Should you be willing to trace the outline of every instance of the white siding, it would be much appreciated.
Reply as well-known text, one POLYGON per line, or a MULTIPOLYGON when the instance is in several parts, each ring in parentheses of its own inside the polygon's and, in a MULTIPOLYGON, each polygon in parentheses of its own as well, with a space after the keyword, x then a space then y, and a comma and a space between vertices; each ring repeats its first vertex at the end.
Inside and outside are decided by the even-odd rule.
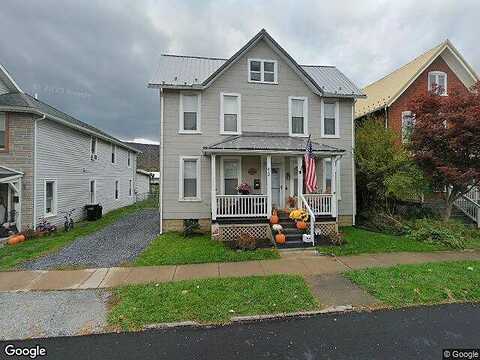
POLYGON ((44 185, 45 179, 55 179, 57 183, 57 215, 48 219, 51 223, 63 224, 63 212, 75 208, 74 217, 76 221, 82 218, 84 206, 89 203, 89 183, 91 179, 96 179, 96 198, 98 203, 103 206, 103 214, 111 210, 131 204, 135 201, 134 193, 129 197, 128 192, 129 180, 135 181, 136 165, 136 155, 132 153, 131 167, 127 167, 127 149, 117 146, 116 163, 111 164, 111 144, 99 139, 97 143, 97 151, 98 159, 93 161, 90 158, 90 136, 48 120, 38 121, 37 128, 37 166, 36 189, 36 210, 37 218, 44 216, 44 185), (114 190, 115 180, 119 180, 119 199, 115 201, 114 190))
MULTIPOLYGON (((165 129, 164 140, 165 148, 164 171, 164 219, 209 218, 211 213, 210 198, 210 158, 205 156, 201 157, 201 201, 184 203, 178 201, 179 161, 180 156, 202 156, 202 147, 225 139, 227 135, 220 135, 220 124, 219 117, 221 92, 241 94, 242 132, 250 131, 288 133, 288 96, 300 96, 308 98, 308 128, 313 141, 344 149, 345 153, 341 163, 341 185, 342 199, 339 204, 339 215, 353 215, 352 148, 352 99, 339 99, 339 116, 340 138, 322 138, 320 126, 321 98, 313 93, 292 69, 262 40, 228 70, 209 88, 202 92, 202 135, 178 135, 179 91, 165 91, 164 111, 165 117, 165 129), (278 85, 248 83, 248 58, 272 59, 278 61, 278 85)), ((217 162, 217 172, 219 167, 217 162)))
POLYGON ((140 173, 136 173, 135 192, 139 195, 141 195, 146 194, 150 192, 150 177, 144 174, 140 173))

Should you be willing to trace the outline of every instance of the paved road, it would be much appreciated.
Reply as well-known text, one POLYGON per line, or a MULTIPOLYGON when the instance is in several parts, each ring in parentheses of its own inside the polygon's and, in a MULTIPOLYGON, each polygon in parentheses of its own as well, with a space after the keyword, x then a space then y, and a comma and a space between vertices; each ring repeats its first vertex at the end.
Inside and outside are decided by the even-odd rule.
MULTIPOLYGON (((338 315, 332 314, 307 318, 234 325, 204 329, 194 329, 190 328, 148 331, 139 333, 126 333, 24 341, 16 344, 32 346, 39 344, 46 347, 48 357, 40 358, 61 359, 224 359, 401 359, 441 359, 442 348, 456 347, 471 348, 480 346, 480 305, 458 304, 393 311, 381 311, 370 313, 354 313, 338 315)), ((2 354, 5 343, 0 343, 2 354)))
POLYGON ((73 266, 92 267, 106 267, 117 266, 132 260, 142 252, 146 247, 159 233, 159 214, 157 209, 143 209, 123 217, 114 223, 92 234, 78 238, 72 243, 59 251, 30 262, 23 264, 21 268, 36 270, 58 268, 73 266))

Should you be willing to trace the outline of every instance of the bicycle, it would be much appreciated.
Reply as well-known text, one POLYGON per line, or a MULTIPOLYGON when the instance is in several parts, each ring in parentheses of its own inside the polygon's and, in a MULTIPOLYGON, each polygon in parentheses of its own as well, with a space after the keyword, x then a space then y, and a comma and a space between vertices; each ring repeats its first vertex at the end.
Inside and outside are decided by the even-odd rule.
POLYGON ((72 214, 75 209, 72 209, 63 213, 65 214, 64 217, 65 221, 64 222, 64 231, 66 232, 71 231, 74 227, 74 222, 72 216, 72 214))

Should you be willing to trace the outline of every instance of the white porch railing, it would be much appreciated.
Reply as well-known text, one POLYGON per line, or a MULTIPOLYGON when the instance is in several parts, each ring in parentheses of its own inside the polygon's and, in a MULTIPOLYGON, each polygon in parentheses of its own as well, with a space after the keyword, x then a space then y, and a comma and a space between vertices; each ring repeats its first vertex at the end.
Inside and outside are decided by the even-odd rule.
POLYGON ((335 217, 335 209, 334 194, 304 194, 303 196, 315 215, 324 215, 331 216, 335 217))
POLYGON ((454 205, 459 209, 467 216, 476 222, 478 228, 480 228, 480 192, 478 188, 474 187, 467 193, 455 201, 454 205))
POLYGON ((315 215, 313 211, 309 205, 304 195, 300 195, 299 197, 302 207, 306 209, 309 214, 310 220, 310 235, 308 241, 304 238, 306 238, 305 234, 303 237, 303 241, 306 242, 311 242, 314 247, 315 245, 315 215))
POLYGON ((267 204, 267 195, 216 195, 216 217, 267 217, 268 213, 267 204))

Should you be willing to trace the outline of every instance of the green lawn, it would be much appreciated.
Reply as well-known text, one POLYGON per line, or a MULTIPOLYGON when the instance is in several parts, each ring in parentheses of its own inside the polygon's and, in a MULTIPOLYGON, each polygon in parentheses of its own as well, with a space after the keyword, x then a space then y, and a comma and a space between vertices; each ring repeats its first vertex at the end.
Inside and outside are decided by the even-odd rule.
POLYGON ((405 236, 397 236, 386 234, 373 232, 353 227, 346 227, 340 229, 346 242, 343 246, 321 246, 317 247, 318 251, 325 253, 330 253, 338 256, 343 255, 353 255, 365 253, 398 252, 424 252, 442 250, 449 250, 446 246, 439 244, 433 244, 416 241, 405 236))
POLYGON ((260 249, 248 251, 238 251, 228 248, 220 242, 212 240, 208 235, 195 236, 187 238, 178 233, 171 232, 158 236, 134 262, 135 266, 171 265, 216 262, 234 262, 251 260, 274 259, 280 258, 278 252, 274 249, 260 249))
POLYGON ((59 229, 56 234, 49 236, 31 239, 14 246, 6 245, 0 249, 0 270, 4 270, 11 269, 26 261, 39 257, 48 253, 59 249, 67 245, 80 236, 87 235, 99 230, 107 225, 112 223, 124 216, 137 210, 144 207, 148 207, 149 203, 138 203, 133 205, 114 210, 104 215, 100 220, 93 222, 83 221, 75 224, 75 228, 71 231, 66 233, 59 229))
POLYGON ((276 275, 274 276, 194 280, 159 284, 139 285, 134 285, 118 288, 115 292, 116 301, 108 316, 109 324, 116 328, 120 328, 124 330, 134 330, 148 324, 183 321, 196 321, 204 323, 225 323, 233 316, 292 312, 317 309, 319 306, 301 276, 276 275))
POLYGON ((480 261, 458 261, 454 262, 428 263, 419 265, 399 265, 388 268, 373 268, 346 272, 344 275, 355 283, 364 288, 374 296, 386 304, 396 307, 421 304, 429 304, 451 302, 474 301, 480 301, 480 261))

